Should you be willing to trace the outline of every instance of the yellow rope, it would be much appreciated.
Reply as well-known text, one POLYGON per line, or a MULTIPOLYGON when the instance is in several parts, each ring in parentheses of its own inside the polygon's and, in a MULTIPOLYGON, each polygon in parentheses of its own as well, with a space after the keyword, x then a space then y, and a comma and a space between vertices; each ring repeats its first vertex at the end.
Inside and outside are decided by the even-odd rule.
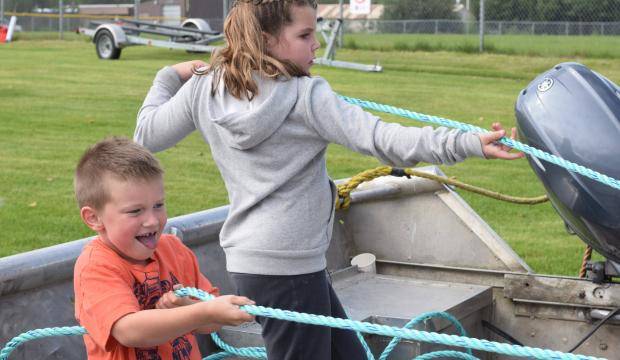
POLYGON ((527 204, 531 205, 538 204, 548 201, 548 197, 544 195, 532 198, 516 197, 467 184, 454 179, 436 175, 421 171, 409 168, 404 169, 394 168, 387 166, 384 166, 365 171, 354 176, 347 182, 338 186, 338 199, 336 202, 336 209, 345 209, 349 208, 351 200, 350 193, 362 183, 372 180, 379 177, 388 175, 403 176, 415 176, 425 178, 446 184, 458 187, 462 189, 499 200, 519 204, 527 204))
POLYGON ((592 247, 589 245, 587 245, 584 251, 582 262, 579 273, 579 277, 581 278, 585 278, 587 273, 586 267, 589 260, 590 262, 592 255, 592 247))
POLYGON ((369 181, 382 176, 390 175, 392 168, 387 166, 367 170, 354 176, 350 179, 346 183, 338 185, 338 196, 339 198, 336 202, 336 209, 345 209, 349 208, 351 199, 350 198, 350 192, 359 186, 361 183, 369 181))

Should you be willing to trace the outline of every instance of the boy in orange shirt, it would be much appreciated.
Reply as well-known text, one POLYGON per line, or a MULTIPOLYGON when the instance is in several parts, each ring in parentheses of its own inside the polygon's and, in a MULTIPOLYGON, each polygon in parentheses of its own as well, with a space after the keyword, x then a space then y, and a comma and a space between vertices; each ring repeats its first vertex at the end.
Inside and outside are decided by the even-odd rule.
POLYGON ((254 320, 252 316, 239 309, 239 305, 254 304, 248 298, 236 296, 221 296, 207 302, 176 297, 172 291, 183 286, 199 288, 218 296, 218 291, 200 272, 196 257, 178 238, 162 233, 167 220, 164 198, 163 171, 158 162, 149 151, 128 139, 110 138, 96 144, 85 152, 77 167, 75 177, 75 190, 81 217, 85 224, 99 235, 84 248, 76 263, 74 272, 75 314, 78 321, 88 332, 84 339, 89 359, 202 359, 193 332, 208 333, 218 330, 222 325, 235 325, 254 320))

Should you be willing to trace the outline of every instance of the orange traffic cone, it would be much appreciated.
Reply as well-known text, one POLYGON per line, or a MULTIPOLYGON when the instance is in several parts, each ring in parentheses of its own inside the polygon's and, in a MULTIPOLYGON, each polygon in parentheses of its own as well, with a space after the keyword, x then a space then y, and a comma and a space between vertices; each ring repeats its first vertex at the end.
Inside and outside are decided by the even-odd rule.
POLYGON ((0 43, 5 43, 8 31, 8 27, 4 25, 0 25, 0 43))

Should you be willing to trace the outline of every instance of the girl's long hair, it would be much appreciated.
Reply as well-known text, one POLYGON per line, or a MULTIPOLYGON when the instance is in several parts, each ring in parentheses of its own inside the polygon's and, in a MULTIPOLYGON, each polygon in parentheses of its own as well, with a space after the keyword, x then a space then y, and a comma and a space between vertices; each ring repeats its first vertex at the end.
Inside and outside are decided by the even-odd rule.
POLYGON ((263 32, 277 37, 284 26, 292 22, 290 10, 292 6, 306 6, 317 7, 316 0, 236 0, 224 24, 224 32, 227 44, 224 48, 215 52, 211 59, 209 66, 203 71, 194 70, 197 75, 203 75, 213 71, 213 80, 212 95, 222 79, 226 89, 233 97, 240 99, 244 97, 251 101, 257 93, 258 88, 253 76, 257 71, 260 75, 270 78, 304 76, 310 75, 292 62, 287 60, 278 60, 267 53, 266 45, 263 32))

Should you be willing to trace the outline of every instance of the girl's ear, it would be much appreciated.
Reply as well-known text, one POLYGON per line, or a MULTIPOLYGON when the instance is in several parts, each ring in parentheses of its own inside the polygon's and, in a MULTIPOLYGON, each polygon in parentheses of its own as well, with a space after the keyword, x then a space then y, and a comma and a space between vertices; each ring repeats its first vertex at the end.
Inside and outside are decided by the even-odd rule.
POLYGON ((265 46, 267 51, 270 52, 270 51, 277 43, 277 39, 272 35, 266 32, 262 32, 262 35, 265 46))
POLYGON ((98 214, 96 210, 89 206, 85 206, 80 209, 80 215, 83 221, 88 227, 97 232, 104 231, 105 227, 98 214))

